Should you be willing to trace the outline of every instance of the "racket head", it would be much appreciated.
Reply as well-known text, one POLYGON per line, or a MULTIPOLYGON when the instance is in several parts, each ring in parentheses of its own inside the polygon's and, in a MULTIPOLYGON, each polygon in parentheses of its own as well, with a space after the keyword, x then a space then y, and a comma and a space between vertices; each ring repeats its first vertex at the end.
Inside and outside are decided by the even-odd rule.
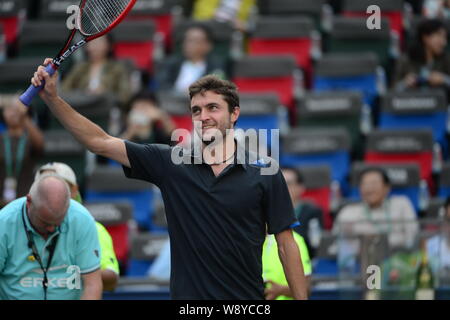
POLYGON ((137 0, 82 0, 79 7, 81 12, 78 16, 78 22, 79 32, 85 37, 86 41, 89 41, 102 36, 110 31, 120 23, 127 15, 130 12, 137 0))

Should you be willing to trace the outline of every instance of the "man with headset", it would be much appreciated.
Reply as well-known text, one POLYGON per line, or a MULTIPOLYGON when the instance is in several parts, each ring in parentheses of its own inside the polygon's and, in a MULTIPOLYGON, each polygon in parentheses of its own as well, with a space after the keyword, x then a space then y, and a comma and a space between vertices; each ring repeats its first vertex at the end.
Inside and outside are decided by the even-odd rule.
POLYGON ((0 211, 0 300, 7 299, 47 300, 100 299, 102 292, 102 284, 100 268, 100 248, 94 220, 87 210, 77 202, 70 199, 70 191, 66 182, 59 176, 48 174, 41 177, 33 183, 28 195, 10 203, 0 211))

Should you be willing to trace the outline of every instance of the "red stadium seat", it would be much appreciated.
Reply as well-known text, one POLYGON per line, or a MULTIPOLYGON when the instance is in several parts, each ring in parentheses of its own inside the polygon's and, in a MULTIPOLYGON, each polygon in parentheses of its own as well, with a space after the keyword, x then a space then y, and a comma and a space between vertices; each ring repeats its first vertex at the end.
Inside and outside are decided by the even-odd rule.
POLYGON ((192 119, 190 111, 190 102, 188 96, 181 96, 176 94, 166 93, 161 93, 159 96, 161 107, 170 115, 172 119, 175 124, 176 128, 181 129, 185 129, 190 132, 191 132, 193 128, 192 119))
POLYGON ((235 62, 233 75, 234 74, 233 82, 238 86, 240 92, 253 93, 265 93, 272 92, 278 95, 282 104, 290 109, 294 109, 295 94, 294 85, 294 71, 296 67, 296 62, 293 56, 274 55, 270 56, 263 56, 245 57, 235 62))
POLYGON ((287 54, 295 56, 297 66, 303 69, 307 76, 308 84, 310 83, 310 78, 312 70, 312 59, 313 41, 314 23, 312 19, 305 17, 298 17, 294 18, 284 17, 261 17, 258 21, 254 32, 249 41, 249 55, 287 54))
POLYGON ((342 15, 350 17, 369 17, 371 14, 366 13, 367 8, 372 5, 376 5, 380 7, 381 11, 381 17, 385 17, 389 20, 391 31, 395 32, 398 36, 401 42, 403 38, 404 27, 403 20, 404 0, 344 0, 342 7, 342 15))
POLYGON ((115 252, 118 260, 122 265, 126 265, 129 256, 130 246, 130 229, 129 224, 132 219, 132 207, 130 203, 126 202, 118 202, 114 203, 104 202, 87 202, 85 206, 97 221, 104 225, 112 237, 115 252))
POLYGON ((151 72, 153 69, 154 38, 155 26, 152 21, 125 21, 112 31, 114 39, 114 53, 117 58, 122 59, 129 59, 133 61, 136 67, 143 71, 151 72))
POLYGON ((135 5, 126 20, 144 21, 148 21, 150 20, 154 22, 156 27, 156 31, 164 35, 165 44, 168 49, 172 46, 172 41, 171 36, 173 28, 175 18, 173 13, 174 7, 180 1, 172 0, 157 1, 153 0, 139 0, 135 5))
POLYGON ((8 0, 0 2, 0 25, 2 25, 6 40, 7 45, 12 45, 18 38, 20 31, 21 25, 26 16, 25 9, 23 3, 19 0, 8 0))
POLYGON ((329 167, 325 166, 307 166, 303 167, 298 168, 304 178, 304 182, 306 189, 302 196, 302 200, 310 200, 315 204, 322 209, 323 213, 323 217, 322 217, 325 229, 331 229, 332 225, 332 219, 330 213, 330 199, 331 193, 330 189, 331 177, 331 172, 329 167))
POLYGON ((370 133, 367 138, 367 147, 364 158, 367 163, 416 163, 420 168, 420 178, 426 180, 430 188, 434 190, 434 183, 432 177, 433 145, 433 138, 432 131, 428 129, 405 130, 397 129, 391 130, 378 130, 370 133))

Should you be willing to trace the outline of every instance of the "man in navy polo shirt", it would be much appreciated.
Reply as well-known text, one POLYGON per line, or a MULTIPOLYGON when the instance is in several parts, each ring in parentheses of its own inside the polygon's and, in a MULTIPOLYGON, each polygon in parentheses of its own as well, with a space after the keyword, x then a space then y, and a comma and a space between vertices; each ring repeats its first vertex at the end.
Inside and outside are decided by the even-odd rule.
MULTIPOLYGON (((233 83, 210 76, 202 77, 189 88, 191 101, 190 108, 195 127, 195 135, 201 142, 189 152, 179 147, 151 144, 140 145, 109 136, 99 127, 78 113, 58 96, 56 88, 56 75, 51 77, 40 67, 31 82, 37 87, 45 81, 46 85, 40 95, 60 122, 83 144, 92 152, 115 160, 122 164, 127 177, 141 179, 153 183, 161 189, 165 206, 171 243, 171 296, 175 299, 264 299, 264 285, 262 277, 262 247, 267 233, 275 234, 281 260, 293 297, 297 299, 306 299, 306 284, 298 247, 293 238, 291 229, 296 223, 292 205, 284 178, 278 169, 271 174, 263 174, 263 170, 275 163, 272 159, 256 159, 235 141, 233 128, 239 116, 240 110, 237 89, 233 83)), ((47 58, 44 65, 52 60, 47 58)))

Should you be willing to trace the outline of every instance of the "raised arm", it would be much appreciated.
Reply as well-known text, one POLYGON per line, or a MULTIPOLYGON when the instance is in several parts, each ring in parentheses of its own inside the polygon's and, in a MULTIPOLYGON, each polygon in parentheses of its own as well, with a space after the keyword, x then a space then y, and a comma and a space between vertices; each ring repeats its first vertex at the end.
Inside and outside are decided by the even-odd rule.
MULTIPOLYGON (((118 138, 109 135, 97 125, 77 112, 68 104, 58 96, 57 87, 57 81, 58 75, 56 72, 51 78, 43 66, 40 66, 31 81, 34 86, 41 86, 43 79, 45 82, 45 88, 40 92, 40 96, 54 115, 69 132, 83 145, 89 150, 94 153, 114 160, 130 168, 124 141, 118 138)), ((44 66, 48 65, 53 60, 48 58, 44 62, 44 66)))

